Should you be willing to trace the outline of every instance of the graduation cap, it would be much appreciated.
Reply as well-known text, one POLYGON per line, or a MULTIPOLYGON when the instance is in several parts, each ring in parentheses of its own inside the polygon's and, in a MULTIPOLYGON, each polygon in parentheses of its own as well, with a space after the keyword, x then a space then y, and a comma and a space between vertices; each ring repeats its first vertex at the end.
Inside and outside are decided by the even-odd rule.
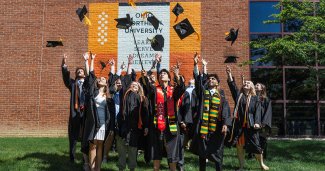
POLYGON ((60 41, 47 41, 47 43, 46 47, 50 47, 63 46, 63 44, 62 40, 58 40, 60 41))
POLYGON ((163 51, 164 43, 164 37, 161 35, 157 35, 152 39, 148 39, 151 43, 151 47, 156 51, 163 51))
POLYGON ((127 29, 133 25, 133 18, 130 18, 130 14, 126 14, 126 18, 121 18, 113 19, 118 22, 116 26, 116 28, 123 29, 127 29))
POLYGON ((177 22, 178 18, 178 16, 184 12, 184 10, 182 6, 181 6, 178 2, 174 8, 173 8, 172 12, 176 15, 176 19, 175 22, 177 22))
POLYGON ((84 24, 89 25, 91 25, 91 21, 89 19, 86 15, 88 11, 87 10, 86 5, 84 5, 83 8, 78 8, 76 11, 77 14, 81 22, 82 22, 83 20, 84 24))
POLYGON ((154 15, 150 12, 146 11, 145 12, 141 14, 144 19, 147 15, 148 16, 147 19, 153 26, 156 30, 158 29, 159 25, 159 24, 163 25, 162 22, 157 19, 158 18, 154 16, 156 15, 154 15), (150 17, 149 15, 150 13, 150 17))
POLYGON ((180 38, 183 39, 190 35, 194 33, 196 33, 198 37, 198 41, 200 39, 199 35, 194 29, 188 19, 187 18, 177 24, 173 26, 174 29, 180 38))
POLYGON ((234 28, 232 28, 231 27, 230 32, 226 32, 226 34, 225 32, 226 36, 225 40, 233 42, 231 44, 231 45, 235 42, 238 36, 238 33, 239 29, 236 30, 236 32, 234 28))
POLYGON ((229 56, 225 56, 226 60, 225 59, 224 63, 237 63, 237 58, 240 58, 236 56, 231 56, 233 55, 229 56))
POLYGON ((101 72, 105 67, 106 69, 107 64, 105 62, 101 61, 100 62, 101 68, 101 72))

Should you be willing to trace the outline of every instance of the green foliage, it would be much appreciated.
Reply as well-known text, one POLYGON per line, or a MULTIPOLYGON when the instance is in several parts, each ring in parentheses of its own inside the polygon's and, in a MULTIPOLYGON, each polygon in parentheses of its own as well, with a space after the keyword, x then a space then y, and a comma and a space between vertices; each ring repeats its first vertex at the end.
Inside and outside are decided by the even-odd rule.
POLYGON ((325 1, 321 1, 315 4, 309 1, 287 0, 283 0, 274 7, 276 8, 283 8, 279 14, 273 14, 274 20, 265 21, 266 24, 271 23, 286 23, 294 21, 302 24, 299 31, 291 33, 281 38, 273 40, 259 40, 250 42, 252 48, 265 48, 268 52, 260 61, 264 62, 275 61, 274 65, 282 65, 282 56, 285 62, 284 65, 288 64, 293 65, 303 65, 301 66, 315 65, 315 55, 316 53, 320 64, 324 64, 325 60, 325 44, 324 46, 325 38, 325 1))
MULTIPOLYGON (((288 65, 303 66, 308 66, 311 71, 310 76, 311 79, 307 80, 307 84, 316 84, 316 75, 320 74, 315 69, 316 62, 320 65, 325 65, 325 1, 321 0, 320 2, 314 3, 310 1, 292 0, 282 0, 274 7, 282 10, 279 14, 272 14, 275 20, 264 21, 265 24, 276 23, 284 23, 282 24, 293 22, 299 26, 298 31, 286 34, 285 36, 275 39, 263 39, 255 40, 250 42, 250 47, 254 49, 265 48, 267 53, 265 55, 252 63, 261 62, 265 63, 272 62, 276 66, 288 65)), ((250 62, 245 64, 252 64, 251 60, 250 62)))

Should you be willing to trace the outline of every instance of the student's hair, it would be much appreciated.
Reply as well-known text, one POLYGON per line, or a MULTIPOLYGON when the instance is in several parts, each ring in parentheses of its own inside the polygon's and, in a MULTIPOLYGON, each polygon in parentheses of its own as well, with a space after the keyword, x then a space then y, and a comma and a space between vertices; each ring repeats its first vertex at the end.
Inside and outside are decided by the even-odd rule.
POLYGON ((75 71, 75 76, 77 79, 77 71, 81 69, 82 70, 84 71, 84 75, 85 73, 85 69, 81 67, 77 67, 75 71))
POLYGON ((215 79, 219 82, 217 83, 220 83, 220 80, 217 74, 208 74, 207 77, 209 79, 211 77, 217 78, 215 79))
MULTIPOLYGON (((251 84, 250 89, 248 94, 252 96, 256 96, 255 86, 254 85, 252 81, 247 81, 247 80, 244 82, 250 82, 250 86, 251 84)), ((244 93, 244 88, 243 90, 244 84, 241 89, 241 92, 244 93)))
POLYGON ((264 99, 267 98, 266 87, 264 84, 258 82, 258 83, 255 84, 260 84, 262 89, 260 93, 260 97, 264 99))

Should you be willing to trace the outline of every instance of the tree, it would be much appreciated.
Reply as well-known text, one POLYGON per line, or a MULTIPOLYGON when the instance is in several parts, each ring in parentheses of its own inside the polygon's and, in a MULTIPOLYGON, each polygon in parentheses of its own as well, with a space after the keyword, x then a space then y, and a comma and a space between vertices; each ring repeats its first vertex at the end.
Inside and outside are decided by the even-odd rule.
POLYGON ((296 66, 306 66, 310 69, 308 80, 303 81, 306 84, 311 85, 311 88, 316 86, 316 83, 325 84, 325 70, 319 70, 315 67, 316 65, 325 66, 325 0, 320 0, 320 2, 314 3, 310 1, 292 0, 282 0, 274 7, 280 9, 281 9, 280 13, 271 15, 276 19, 263 22, 266 24, 271 23, 282 23, 290 30, 294 31, 281 37, 271 39, 267 38, 255 40, 250 42, 250 46, 254 49, 264 49, 263 57, 256 60, 247 62, 250 64, 257 62, 266 63, 272 62, 272 65, 277 66, 293 65, 296 66))

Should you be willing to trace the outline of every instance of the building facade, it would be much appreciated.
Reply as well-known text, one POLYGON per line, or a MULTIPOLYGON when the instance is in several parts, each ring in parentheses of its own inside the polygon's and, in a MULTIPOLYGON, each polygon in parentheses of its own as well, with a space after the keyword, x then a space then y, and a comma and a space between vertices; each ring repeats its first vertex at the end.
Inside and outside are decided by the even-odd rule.
MULTIPOLYGON (((64 53, 69 56, 67 62, 73 78, 74 76, 73 70, 79 66, 83 66, 82 54, 87 51, 99 54, 96 63, 96 71, 100 70, 99 60, 106 60, 112 58, 119 60, 118 47, 133 46, 132 42, 124 46, 118 43, 119 36, 115 36, 114 42, 110 39, 112 34, 108 33, 107 40, 97 41, 110 44, 105 48, 96 46, 96 41, 102 36, 94 38, 98 33, 94 31, 99 23, 93 23, 96 27, 87 27, 80 22, 76 14, 76 9, 86 5, 89 11, 88 15, 92 21, 103 4, 110 14, 107 16, 118 15, 120 7, 127 4, 127 0, 68 0, 32 0, 26 1, 4 0, 1 4, 0 21, 1 52, 0 69, 2 75, 0 82, 0 136, 66 136, 69 114, 69 90, 65 88, 62 78, 60 65, 64 53), (46 41, 53 40, 58 40, 62 38, 64 46, 52 48, 46 47, 46 41)), ((267 84, 269 95, 273 101, 273 123, 275 135, 324 135, 325 87, 321 87, 317 90, 309 87, 300 87, 295 83, 308 79, 304 75, 307 71, 307 67, 296 64, 287 64, 280 68, 269 64, 257 64, 250 66, 241 66, 237 64, 250 59, 256 59, 265 53, 262 49, 250 49, 247 45, 249 41, 262 37, 280 37, 295 30, 295 23, 288 25, 268 25, 261 23, 270 16, 268 15, 279 12, 271 6, 279 1, 235 0, 185 0, 179 1, 137 0, 139 7, 144 4, 154 5, 164 3, 170 6, 169 14, 163 19, 169 21, 169 28, 170 41, 164 45, 169 46, 168 67, 173 65, 178 61, 182 61, 181 71, 188 81, 192 76, 193 62, 193 56, 196 51, 208 61, 208 72, 218 74, 221 80, 221 84, 232 107, 234 106, 226 81, 225 65, 231 65, 236 80, 240 80, 240 75, 244 74, 255 82, 261 82, 267 84), (194 34, 182 40, 177 37, 173 29, 175 16, 171 11, 176 2, 185 5, 185 13, 180 15, 178 22, 185 18, 189 19, 200 36, 199 40, 194 34), (225 39, 225 33, 231 28, 240 29, 238 38, 233 45, 225 39), (227 55, 236 55, 238 63, 224 63, 227 55)), ((107 29, 117 33, 114 20, 110 18, 107 29)), ((96 75, 106 76, 109 70, 105 69, 101 72, 96 72, 96 75)), ((320 69, 325 69, 320 66, 314 65, 320 69)))

